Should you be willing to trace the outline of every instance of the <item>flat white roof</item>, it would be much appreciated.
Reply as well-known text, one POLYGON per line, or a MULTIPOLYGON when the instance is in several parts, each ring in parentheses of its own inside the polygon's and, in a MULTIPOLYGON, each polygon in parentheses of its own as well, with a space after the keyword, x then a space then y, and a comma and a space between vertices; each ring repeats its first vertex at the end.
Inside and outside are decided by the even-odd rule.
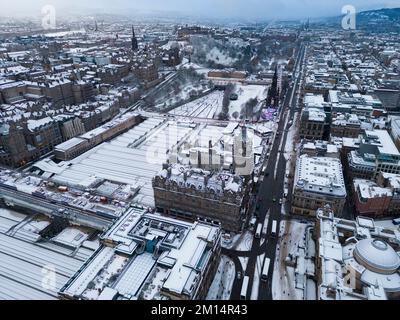
POLYGON ((57 145, 55 148, 56 151, 64 151, 68 150, 73 147, 77 146, 83 143, 87 143, 85 142, 87 141, 80 138, 73 138, 69 140, 64 142, 64 143, 57 145))
POLYGON ((366 135, 369 136, 376 137, 378 138, 381 145, 381 146, 378 147, 380 153, 383 154, 395 155, 400 156, 400 153, 393 141, 387 130, 375 130, 371 131, 365 131, 366 135))
POLYGON ((345 184, 343 174, 343 170, 342 165, 339 159, 324 157, 310 157, 307 155, 303 155, 298 159, 296 178, 297 187, 303 187, 307 189, 307 191, 312 191, 319 192, 319 187, 322 188, 321 192, 325 192, 329 193, 329 190, 325 190, 331 188, 337 192, 339 192, 346 194, 345 184))

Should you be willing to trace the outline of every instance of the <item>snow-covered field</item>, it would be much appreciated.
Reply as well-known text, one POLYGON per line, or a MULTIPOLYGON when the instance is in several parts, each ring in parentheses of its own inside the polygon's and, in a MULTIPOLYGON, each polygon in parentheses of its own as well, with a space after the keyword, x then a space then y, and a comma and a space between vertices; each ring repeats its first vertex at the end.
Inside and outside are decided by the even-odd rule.
POLYGON ((253 85, 237 85, 235 91, 236 94, 238 94, 238 100, 234 101, 231 101, 230 106, 230 111, 229 113, 231 118, 233 118, 233 114, 236 112, 240 113, 243 108, 247 102, 251 99, 256 98, 261 101, 267 98, 268 90, 267 86, 253 85))
POLYGON ((225 256, 221 256, 221 260, 219 265, 218 270, 208 293, 207 300, 229 300, 230 298, 233 285, 235 278, 235 272, 236 272, 234 263, 229 258, 225 256))

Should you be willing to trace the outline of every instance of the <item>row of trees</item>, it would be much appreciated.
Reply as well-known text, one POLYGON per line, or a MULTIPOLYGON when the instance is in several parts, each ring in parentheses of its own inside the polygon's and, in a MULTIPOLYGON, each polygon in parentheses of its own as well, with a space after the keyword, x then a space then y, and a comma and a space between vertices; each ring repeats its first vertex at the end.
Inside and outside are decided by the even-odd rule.
POLYGON ((229 108, 231 99, 231 95, 234 93, 235 87, 233 84, 228 84, 224 92, 224 95, 222 103, 222 110, 218 117, 219 120, 229 121, 229 108))
POLYGON ((253 120, 254 112, 255 114, 255 109, 259 102, 257 98, 252 98, 248 100, 243 108, 242 108, 240 116, 240 119, 247 120, 253 120))

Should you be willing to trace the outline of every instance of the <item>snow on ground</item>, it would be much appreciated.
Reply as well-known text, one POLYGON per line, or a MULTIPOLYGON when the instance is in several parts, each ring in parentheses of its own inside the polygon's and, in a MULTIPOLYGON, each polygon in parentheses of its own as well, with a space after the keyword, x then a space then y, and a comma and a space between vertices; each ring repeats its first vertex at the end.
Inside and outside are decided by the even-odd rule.
POLYGON ((252 247, 254 236, 252 232, 250 231, 245 231, 247 232, 241 234, 237 234, 233 236, 229 239, 223 239, 222 243, 222 247, 229 250, 246 251, 250 251, 252 247))
POLYGON ((223 238, 221 246, 226 249, 230 250, 238 245, 238 242, 241 241, 242 235, 243 234, 237 234, 235 235, 228 238, 230 239, 223 238))
POLYGON ((169 42, 164 45, 160 47, 164 50, 170 50, 172 48, 177 48, 181 49, 181 50, 185 48, 185 46, 189 43, 186 41, 167 41, 169 42))
POLYGON ((243 108, 247 102, 251 99, 256 98, 260 101, 267 99, 268 89, 266 86, 256 85, 237 85, 235 91, 236 94, 238 94, 238 100, 230 102, 230 117, 233 118, 233 114, 236 112, 240 113, 243 108))
POLYGON ((173 110, 169 112, 169 114, 176 115, 181 115, 194 117, 207 118, 212 119, 217 114, 218 110, 222 104, 223 96, 223 91, 215 91, 201 98, 195 100, 173 110))
POLYGON ((228 67, 229 66, 230 66, 238 60, 233 58, 232 58, 227 55, 219 50, 217 47, 215 47, 208 52, 206 56, 206 60, 210 60, 218 64, 220 64, 228 67))
POLYGON ((230 299, 232 289, 236 274, 235 266, 232 260, 225 256, 221 256, 221 260, 216 274, 207 296, 207 300, 223 300, 225 301, 230 299))
POLYGON ((253 129, 262 134, 274 133, 277 130, 278 126, 277 122, 273 121, 266 121, 249 127, 255 128, 253 129))
POLYGON ((174 105, 177 104, 188 101, 191 97, 191 94, 194 92, 198 94, 203 93, 207 88, 207 86, 199 83, 197 84, 187 84, 184 88, 183 87, 177 95, 172 88, 171 88, 169 93, 164 95, 156 101, 156 105, 155 108, 162 110, 169 107, 174 105))
POLYGON ((184 69, 189 69, 193 68, 196 72, 197 73, 201 75, 207 75, 212 69, 204 67, 201 66, 195 63, 187 63, 183 62, 181 68, 184 69))
POLYGON ((235 247, 234 245, 234 249, 238 251, 250 251, 252 248, 254 237, 253 233, 249 231, 246 231, 240 238, 236 245, 235 247))
POLYGON ((263 264, 264 264, 265 254, 263 254, 257 258, 256 268, 254 276, 253 281, 252 291, 250 300, 258 300, 260 283, 260 280, 262 272, 263 264))
POLYGON ((306 231, 307 225, 294 221, 287 222, 283 220, 280 226, 280 238, 281 240, 277 248, 277 257, 274 266, 274 270, 272 288, 273 300, 303 300, 303 291, 295 288, 295 269, 291 267, 286 267, 285 260, 290 253, 295 254, 298 248, 299 244, 304 244, 303 238, 306 231))

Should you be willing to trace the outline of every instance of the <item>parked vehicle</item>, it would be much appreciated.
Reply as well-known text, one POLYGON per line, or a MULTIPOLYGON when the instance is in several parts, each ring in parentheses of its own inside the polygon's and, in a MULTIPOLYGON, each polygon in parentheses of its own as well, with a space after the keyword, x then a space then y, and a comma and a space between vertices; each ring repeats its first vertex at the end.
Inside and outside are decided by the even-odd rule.
POLYGON ((241 300, 245 300, 247 299, 247 295, 248 289, 250 278, 247 276, 246 276, 243 281, 241 293, 240 298, 241 300))

